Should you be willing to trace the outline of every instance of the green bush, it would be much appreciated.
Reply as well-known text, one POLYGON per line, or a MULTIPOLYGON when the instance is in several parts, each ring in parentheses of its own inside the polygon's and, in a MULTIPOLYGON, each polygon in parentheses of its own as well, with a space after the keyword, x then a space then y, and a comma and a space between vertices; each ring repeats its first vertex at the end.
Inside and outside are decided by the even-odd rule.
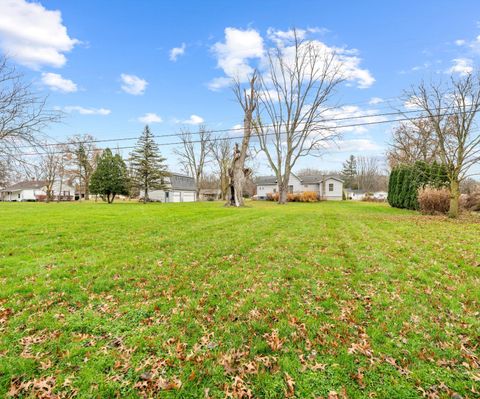
POLYGON ((448 186, 448 180, 445 166, 435 162, 430 164, 425 162, 418 161, 411 165, 401 165, 396 167, 391 171, 388 190, 388 202, 392 207, 419 210, 418 195, 419 190, 429 186, 438 189, 448 186))

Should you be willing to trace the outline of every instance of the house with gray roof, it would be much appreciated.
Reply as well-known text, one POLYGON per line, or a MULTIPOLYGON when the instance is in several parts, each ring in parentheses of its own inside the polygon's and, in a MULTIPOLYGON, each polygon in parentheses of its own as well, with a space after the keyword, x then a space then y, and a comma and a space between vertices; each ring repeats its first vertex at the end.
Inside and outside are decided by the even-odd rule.
MULTIPOLYGON (((291 173, 288 186, 289 193, 316 192, 322 199, 329 200, 342 200, 343 194, 343 180, 338 177, 333 175, 323 176, 302 176, 300 177, 292 173, 291 173)), ((268 194, 273 194, 278 192, 278 186, 276 176, 260 176, 256 179, 257 195, 256 193, 258 199, 266 199, 268 194)))
MULTIPOLYGON (((196 186, 194 178, 186 175, 170 172, 165 179, 166 190, 153 190, 149 192, 149 197, 151 201, 166 202, 193 202, 197 200, 196 195, 196 186)), ((143 197, 143 191, 140 191, 140 197, 143 197)))

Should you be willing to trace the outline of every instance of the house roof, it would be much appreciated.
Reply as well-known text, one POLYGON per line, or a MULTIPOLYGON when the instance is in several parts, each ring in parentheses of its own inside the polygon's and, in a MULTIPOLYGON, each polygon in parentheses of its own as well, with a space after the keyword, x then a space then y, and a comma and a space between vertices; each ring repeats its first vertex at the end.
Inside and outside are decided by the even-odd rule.
POLYGON ((257 185, 272 185, 276 184, 277 180, 275 176, 258 176, 255 181, 257 185))
POLYGON ((5 188, 1 191, 5 192, 14 191, 18 191, 28 189, 39 189, 43 188, 46 184, 46 181, 42 180, 32 180, 30 181, 22 181, 5 188))
MULTIPOLYGON (((302 176, 300 177, 292 173, 296 177, 300 180, 301 183, 306 184, 316 184, 329 179, 333 179, 338 181, 343 182, 343 180, 337 176, 333 175, 319 176, 318 175, 302 176)), ((256 185, 274 185, 278 182, 275 176, 259 176, 256 180, 256 185)))
POLYGON ((205 189, 200 189, 200 194, 206 194, 204 195, 213 194, 219 194, 221 193, 221 189, 217 188, 203 188, 205 189))
POLYGON ((170 172, 169 175, 171 187, 174 190, 197 191, 196 190, 195 178, 189 176, 170 172))

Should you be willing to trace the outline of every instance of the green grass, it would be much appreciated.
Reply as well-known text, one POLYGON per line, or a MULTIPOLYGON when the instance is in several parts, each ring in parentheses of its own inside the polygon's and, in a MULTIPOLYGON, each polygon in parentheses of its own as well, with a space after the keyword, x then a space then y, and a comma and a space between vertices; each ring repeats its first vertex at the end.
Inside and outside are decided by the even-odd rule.
POLYGON ((62 397, 95 398, 121 397, 202 398, 246 397, 269 398, 326 398, 332 391, 349 398, 380 398, 451 397, 454 391, 466 398, 478 397, 480 389, 480 218, 473 216, 456 221, 389 208, 385 205, 361 203, 276 204, 256 202, 243 209, 224 208, 220 203, 180 204, 106 204, 84 203, 58 204, 0 203, 0 398, 10 392, 18 397, 50 397, 50 391, 62 397))

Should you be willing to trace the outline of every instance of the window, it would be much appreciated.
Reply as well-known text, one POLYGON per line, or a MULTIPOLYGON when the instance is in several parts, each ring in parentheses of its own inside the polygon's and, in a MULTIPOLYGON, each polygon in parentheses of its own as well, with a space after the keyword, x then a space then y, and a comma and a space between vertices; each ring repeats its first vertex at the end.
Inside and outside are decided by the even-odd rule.
POLYGON ((293 185, 289 185, 288 187, 288 191, 289 193, 293 193, 293 185))
POLYGON ((19 193, 18 195, 18 199, 20 199, 21 198, 21 194, 19 193))
POLYGON ((333 183, 329 183, 329 190, 330 192, 334 191, 334 184, 333 183))

